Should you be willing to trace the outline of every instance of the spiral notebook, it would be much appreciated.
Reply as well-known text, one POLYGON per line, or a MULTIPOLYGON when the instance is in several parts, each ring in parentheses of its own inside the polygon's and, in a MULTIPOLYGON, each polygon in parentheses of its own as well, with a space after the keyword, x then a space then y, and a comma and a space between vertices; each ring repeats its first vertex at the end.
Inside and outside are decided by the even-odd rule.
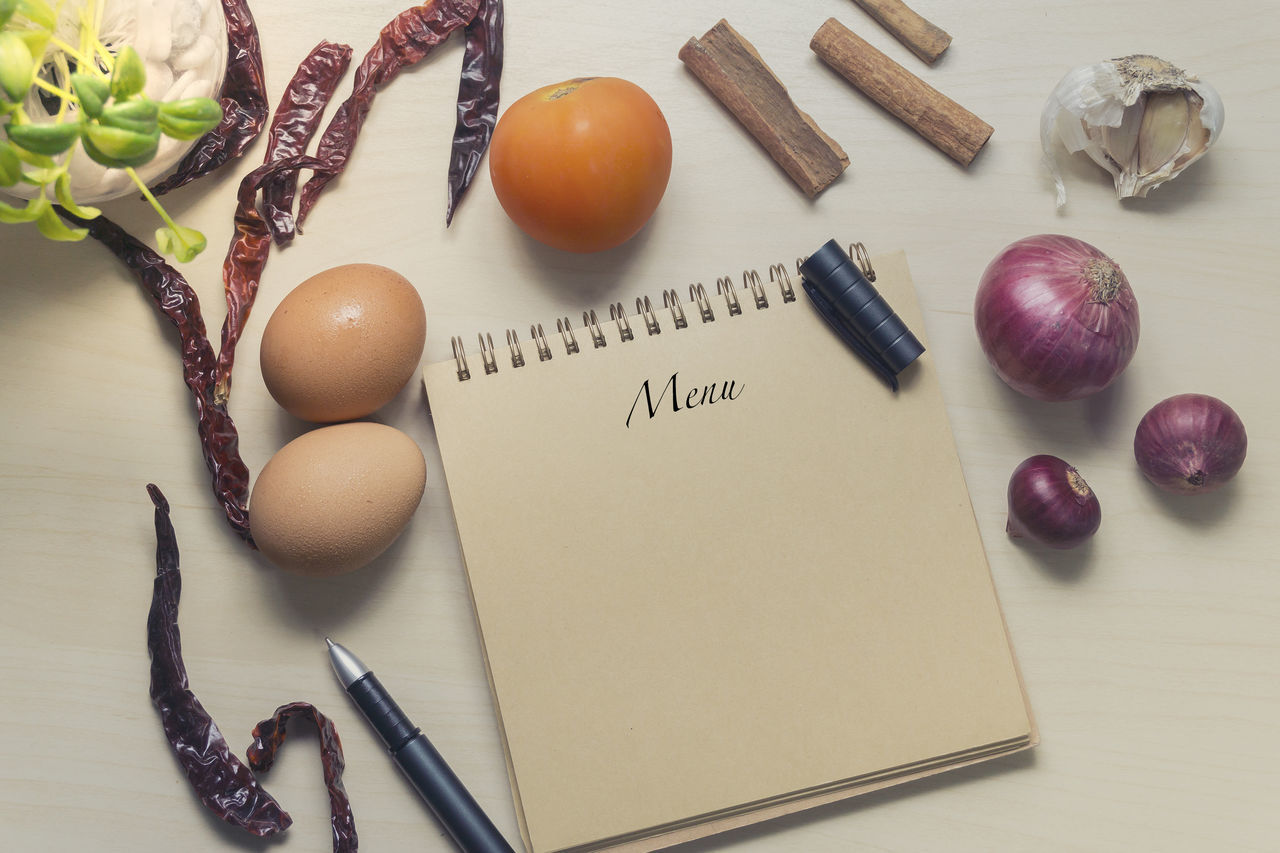
MULTIPOLYGON (((453 360, 425 367, 424 375, 525 844, 534 853, 606 849, 650 850, 1026 748, 1038 739, 989 572, 929 352, 903 374, 896 395, 825 326, 782 264, 762 276, 748 271, 740 288, 722 278, 713 291, 696 284, 685 301, 672 289, 629 312, 615 303, 607 320, 588 311, 582 324, 481 339, 471 352, 455 337, 453 360)), ((875 258, 876 286, 918 336, 924 329, 905 255, 875 258)))

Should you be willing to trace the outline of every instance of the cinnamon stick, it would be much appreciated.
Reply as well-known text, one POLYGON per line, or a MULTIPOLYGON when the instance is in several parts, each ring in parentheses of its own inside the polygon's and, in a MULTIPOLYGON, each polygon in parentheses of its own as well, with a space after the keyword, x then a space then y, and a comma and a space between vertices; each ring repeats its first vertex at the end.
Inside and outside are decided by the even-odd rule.
POLYGON ((818 56, 860 90, 907 124, 945 153, 966 167, 994 132, 991 126, 914 75, 859 37, 835 19, 831 17, 818 29, 809 46, 818 56))
POLYGON ((808 197, 813 198, 839 176, 850 162, 842 148, 818 127, 811 117, 798 109, 782 83, 773 73, 753 46, 722 19, 700 39, 692 38, 679 50, 679 58, 689 69, 756 139, 808 197))
POLYGON ((917 13, 900 0, 853 0, 897 39, 925 62, 932 65, 951 43, 952 37, 946 32, 917 13))

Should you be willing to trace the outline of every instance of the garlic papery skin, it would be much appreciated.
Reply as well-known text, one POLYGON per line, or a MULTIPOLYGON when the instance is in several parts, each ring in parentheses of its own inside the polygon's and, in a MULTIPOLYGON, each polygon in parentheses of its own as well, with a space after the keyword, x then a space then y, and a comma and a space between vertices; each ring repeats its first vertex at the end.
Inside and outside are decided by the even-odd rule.
POLYGON ((1082 151, 1113 175, 1118 198, 1145 197, 1152 188, 1175 177, 1206 153, 1221 133, 1224 119, 1223 103, 1214 88, 1168 62, 1150 55, 1134 55, 1073 69, 1062 78, 1047 101, 1041 116, 1041 138, 1045 163, 1056 187, 1058 208, 1066 203, 1066 190, 1056 159, 1062 149, 1072 155, 1082 151))

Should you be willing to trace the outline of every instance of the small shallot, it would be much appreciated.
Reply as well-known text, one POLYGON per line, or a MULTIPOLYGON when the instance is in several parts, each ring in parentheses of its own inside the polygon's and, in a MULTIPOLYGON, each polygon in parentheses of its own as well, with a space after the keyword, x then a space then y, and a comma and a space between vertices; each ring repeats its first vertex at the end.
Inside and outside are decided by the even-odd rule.
POLYGON ((1242 421, 1230 407, 1219 399, 1204 394, 1182 394, 1167 399, 1153 406, 1141 420, 1135 433, 1134 450, 1139 468, 1152 483, 1163 490, 1177 494, 1204 494, 1218 489, 1234 476, 1242 466, 1247 451, 1247 437, 1242 421))
POLYGON ((1025 459, 1014 471, 1008 487, 1009 514, 1006 530, 1012 538, 1024 537, 1054 549, 1071 549, 1088 540, 1098 529, 1101 519, 1100 504, 1097 497, 1077 470, 1058 457, 1042 454, 1025 459))

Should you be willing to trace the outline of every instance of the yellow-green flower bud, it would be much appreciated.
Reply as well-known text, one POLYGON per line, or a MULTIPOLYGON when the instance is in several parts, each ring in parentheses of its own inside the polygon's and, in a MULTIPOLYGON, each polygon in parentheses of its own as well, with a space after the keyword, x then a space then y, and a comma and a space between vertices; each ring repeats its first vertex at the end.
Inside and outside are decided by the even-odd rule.
POLYGON ((35 69, 35 61, 27 44, 15 31, 0 31, 0 89, 10 103, 17 103, 25 97, 31 85, 35 69))
POLYGON ((75 123, 40 124, 28 123, 19 125, 11 124, 6 127, 7 134, 12 143, 27 151, 48 156, 55 156, 69 150, 80 136, 80 126, 75 123))
POLYGON ((78 72, 71 75, 71 87, 79 102, 83 113, 90 118, 98 118, 110 96, 110 88, 108 82, 99 76, 78 72))
POLYGON ((126 45, 116 56, 110 84, 110 93, 115 100, 122 101, 142 91, 146 81, 145 66, 138 53, 132 46, 126 45))
POLYGON ((150 134, 96 124, 88 124, 85 128, 82 144, 87 155, 96 162, 109 167, 118 168, 143 165, 154 157, 159 144, 160 133, 158 128, 150 134))

